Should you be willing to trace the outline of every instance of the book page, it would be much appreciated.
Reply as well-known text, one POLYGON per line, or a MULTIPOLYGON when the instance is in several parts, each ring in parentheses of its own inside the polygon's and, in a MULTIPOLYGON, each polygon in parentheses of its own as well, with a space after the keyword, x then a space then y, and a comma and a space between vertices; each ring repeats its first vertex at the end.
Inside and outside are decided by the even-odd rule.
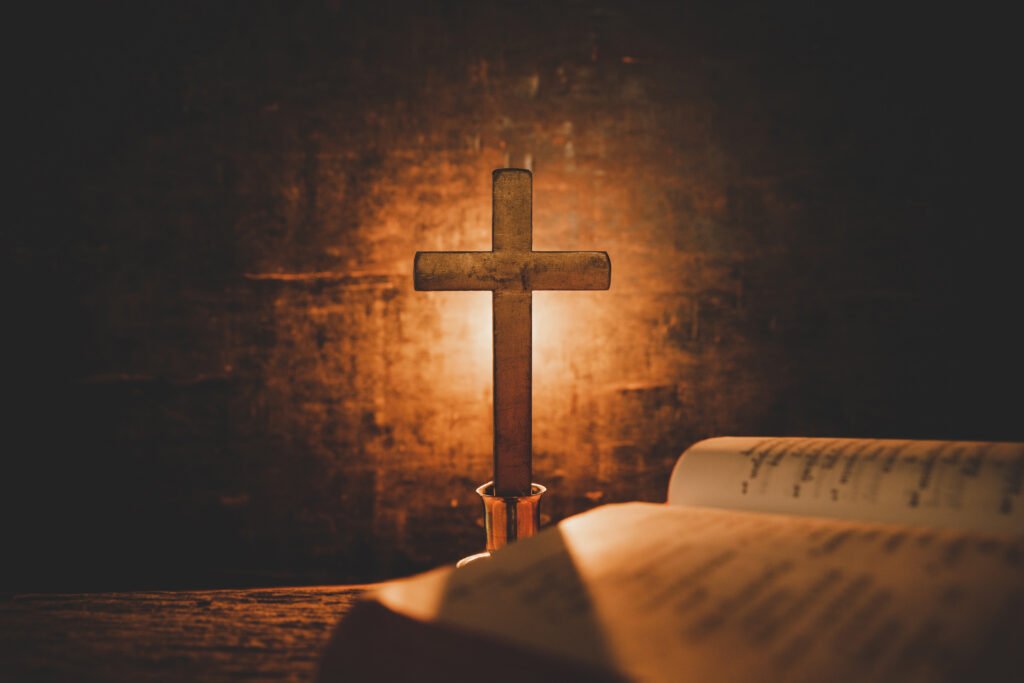
POLYGON ((697 505, 731 509, 1006 532, 1024 532, 1024 443, 806 438, 726 437, 704 440, 689 448, 679 459, 670 478, 668 502, 673 505, 697 505))
POLYGON ((1024 624, 1024 541, 1019 537, 686 507, 634 503, 605 506, 576 517, 459 570, 443 569, 383 587, 376 598, 394 611, 625 676, 636 681, 921 681, 1013 679, 1024 662, 1018 640, 1024 624))

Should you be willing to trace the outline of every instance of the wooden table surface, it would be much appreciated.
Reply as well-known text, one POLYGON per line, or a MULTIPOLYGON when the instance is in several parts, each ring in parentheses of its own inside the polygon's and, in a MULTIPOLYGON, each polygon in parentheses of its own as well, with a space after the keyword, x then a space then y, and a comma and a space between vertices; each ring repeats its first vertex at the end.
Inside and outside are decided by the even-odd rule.
POLYGON ((361 586, 78 594, 32 594, 0 596, 0 681, 276 681, 312 681, 321 651, 335 624, 367 587, 361 586))

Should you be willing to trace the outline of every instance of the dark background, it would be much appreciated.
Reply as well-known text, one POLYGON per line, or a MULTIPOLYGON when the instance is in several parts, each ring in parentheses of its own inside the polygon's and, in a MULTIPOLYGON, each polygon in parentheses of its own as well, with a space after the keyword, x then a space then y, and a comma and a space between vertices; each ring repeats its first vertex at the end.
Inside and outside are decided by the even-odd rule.
POLYGON ((752 434, 1022 440, 1019 211, 1013 210, 1010 93, 1018 87, 1007 17, 975 10, 862 4, 828 11, 813 3, 472 2, 337 2, 100 2, 47 5, 10 17, 7 186, 13 200, 5 229, 6 437, 3 449, 4 589, 68 590, 372 580, 423 569, 475 551, 483 539, 472 489, 489 477, 489 371, 459 351, 485 322, 461 314, 459 295, 413 293, 410 267, 415 249, 488 249, 490 170, 506 165, 534 168, 536 248, 607 249, 613 261, 613 290, 575 301, 536 371, 536 478, 553 488, 546 509, 554 520, 611 500, 663 500, 669 471, 680 451, 706 435, 752 434))

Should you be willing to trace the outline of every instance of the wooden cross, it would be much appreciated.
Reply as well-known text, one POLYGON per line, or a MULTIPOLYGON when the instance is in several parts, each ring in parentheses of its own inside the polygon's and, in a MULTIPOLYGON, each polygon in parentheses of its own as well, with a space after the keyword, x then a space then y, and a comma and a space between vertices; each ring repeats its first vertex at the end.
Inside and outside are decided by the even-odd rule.
POLYGON ((492 290, 493 320, 494 495, 506 497, 529 495, 531 491, 532 425, 532 290, 607 290, 610 285, 610 261, 606 252, 538 252, 532 250, 532 173, 522 169, 497 169, 493 173, 492 224, 492 250, 485 252, 416 252, 414 268, 415 290, 492 290))

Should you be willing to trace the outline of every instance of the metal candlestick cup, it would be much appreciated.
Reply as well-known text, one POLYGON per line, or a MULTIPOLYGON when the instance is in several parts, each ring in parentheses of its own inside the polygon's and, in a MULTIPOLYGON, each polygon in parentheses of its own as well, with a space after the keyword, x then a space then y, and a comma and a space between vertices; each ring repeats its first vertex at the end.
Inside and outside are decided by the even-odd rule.
POLYGON ((461 567, 474 561, 490 557, 491 552, 497 550, 514 541, 535 535, 540 529, 540 501, 547 488, 535 483, 531 484, 531 494, 524 496, 495 496, 493 481, 480 486, 476 491, 483 501, 485 515, 486 551, 481 553, 464 558, 457 563, 457 567, 461 567))

